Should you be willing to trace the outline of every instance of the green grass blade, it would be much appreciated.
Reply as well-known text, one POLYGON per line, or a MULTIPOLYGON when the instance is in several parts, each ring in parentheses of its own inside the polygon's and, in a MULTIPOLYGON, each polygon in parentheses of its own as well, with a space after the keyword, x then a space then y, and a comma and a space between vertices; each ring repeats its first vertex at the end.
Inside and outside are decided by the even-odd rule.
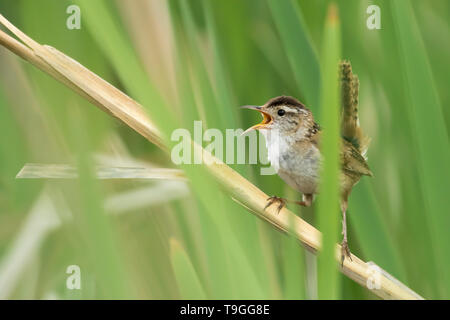
POLYGON ((208 39, 210 43, 213 59, 213 63, 214 79, 216 91, 216 99, 218 103, 217 109, 224 111, 220 115, 224 118, 223 121, 226 128, 235 127, 238 119, 237 113, 238 111, 236 100, 231 89, 231 85, 224 66, 221 47, 219 42, 220 40, 217 29, 214 15, 210 1, 207 0, 202 2, 203 3, 206 22, 206 27, 208 34, 208 39))
POLYGON ((267 0, 276 25, 280 34, 284 48, 286 52, 299 88, 305 99, 307 104, 312 108, 317 110, 319 101, 320 79, 320 73, 319 62, 316 54, 308 35, 304 21, 298 7, 290 0, 283 1, 273 0, 267 0))
POLYGON ((450 181, 450 170, 448 166, 450 162, 450 148, 448 134, 444 118, 444 114, 437 94, 423 41, 409 1, 399 0, 392 3, 394 17, 396 22, 397 39, 403 58, 403 68, 410 107, 408 109, 411 113, 418 150, 418 161, 421 187, 427 210, 424 214, 429 216, 433 246, 430 250, 434 250, 438 261, 442 292, 447 298, 450 294, 450 276, 448 272, 450 265, 450 234, 448 230, 450 223, 450 216, 448 212, 450 205, 450 199, 447 188, 443 187, 442 183, 450 181))
POLYGON ((200 299, 204 300, 207 297, 205 292, 194 268, 188 256, 184 250, 177 241, 171 238, 170 245, 170 257, 174 273, 177 281, 182 299, 200 299))
POLYGON ((404 267, 399 258, 399 254, 395 248, 395 240, 390 233, 380 213, 380 209, 375 198, 372 191, 369 187, 369 182, 367 177, 363 178, 354 189, 349 199, 349 208, 347 214, 347 221, 350 222, 350 228, 359 240, 359 244, 366 259, 376 262, 379 266, 400 280, 405 282, 405 272, 404 267))
POLYGON ((122 263, 122 257, 119 251, 117 239, 110 220, 105 214, 103 207, 103 198, 99 188, 98 182, 94 176, 93 162, 91 156, 89 137, 86 135, 86 131, 81 124, 83 123, 82 117, 75 114, 74 121, 72 128, 74 144, 78 152, 79 187, 81 200, 81 205, 80 212, 75 218, 80 227, 80 231, 86 238, 89 244, 87 250, 90 264, 94 272, 98 289, 96 293, 96 298, 117 299, 121 299, 130 298, 130 292, 128 286, 124 267, 122 263))
POLYGON ((324 160, 321 176, 320 196, 318 198, 318 219, 319 229, 322 233, 322 249, 318 257, 318 293, 319 299, 338 299, 339 281, 337 265, 335 258, 335 248, 338 238, 339 214, 339 157, 340 135, 338 77, 337 73, 340 56, 340 30, 336 7, 331 4, 326 22, 323 42, 322 65, 322 83, 321 102, 322 114, 321 123, 325 129, 322 137, 321 148, 324 160))
POLYGON ((178 3, 180 7, 180 14, 183 22, 182 26, 187 40, 189 51, 191 54, 193 74, 192 75, 193 79, 195 79, 194 83, 198 85, 197 89, 200 91, 203 108, 207 127, 224 128, 224 122, 230 124, 230 120, 231 113, 226 111, 224 108, 218 108, 218 105, 207 70, 208 65, 205 62, 205 58, 204 53, 200 50, 201 44, 198 38, 197 26, 194 20, 193 13, 191 9, 192 4, 185 1, 179 1, 178 3))
POLYGON ((306 296, 305 291, 305 269, 304 248, 299 244, 298 240, 289 236, 283 240, 283 299, 305 299, 306 296))

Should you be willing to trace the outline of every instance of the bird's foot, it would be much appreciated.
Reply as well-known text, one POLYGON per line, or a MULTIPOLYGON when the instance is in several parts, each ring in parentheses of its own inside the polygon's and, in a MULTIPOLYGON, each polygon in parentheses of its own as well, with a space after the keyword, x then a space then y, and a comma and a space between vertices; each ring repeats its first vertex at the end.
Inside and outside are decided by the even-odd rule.
POLYGON ((343 264, 346 256, 352 261, 351 255, 347 240, 343 240, 341 244, 341 267, 343 267, 343 264))
POLYGON ((264 206, 264 210, 266 209, 273 204, 273 203, 278 202, 279 204, 277 208, 277 215, 284 206, 285 208, 286 203, 286 199, 280 197, 274 196, 272 196, 267 199, 267 203, 265 207, 264 206))

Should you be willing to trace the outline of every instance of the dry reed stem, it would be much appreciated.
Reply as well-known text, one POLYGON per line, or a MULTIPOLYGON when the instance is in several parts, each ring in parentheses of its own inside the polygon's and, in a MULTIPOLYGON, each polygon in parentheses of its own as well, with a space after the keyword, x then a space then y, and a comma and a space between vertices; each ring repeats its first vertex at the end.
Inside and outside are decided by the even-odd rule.
MULTIPOLYGON (((24 45, 0 30, 0 44, 61 82, 100 108, 123 122, 150 141, 165 150, 161 134, 148 117, 141 105, 77 62, 56 49, 46 45, 41 45, 24 34, 0 14, 0 22, 24 43, 24 45)), ((278 215, 274 206, 264 209, 268 196, 254 185, 232 169, 199 146, 193 143, 195 152, 202 152, 205 165, 218 182, 226 188, 233 199, 242 205, 254 214, 270 223, 278 229, 288 233, 297 238, 305 247, 314 252, 320 249, 321 235, 318 230, 284 207, 278 215)), ((366 286, 373 276, 373 268, 359 258, 352 254, 352 261, 346 259, 341 271, 347 276, 368 289, 380 298, 387 299, 424 299, 385 272, 379 274, 379 287, 371 289, 366 286)), ((340 246, 336 244, 336 265, 339 266, 340 256, 340 246)))
MULTIPOLYGON (((182 170, 170 168, 159 168, 137 167, 109 166, 97 165, 95 168, 95 175, 97 179, 134 179, 157 180, 175 180, 186 181, 187 179, 182 170)), ((27 163, 19 172, 15 178, 22 179, 74 179, 78 178, 78 172, 77 167, 69 164, 51 164, 27 163)))

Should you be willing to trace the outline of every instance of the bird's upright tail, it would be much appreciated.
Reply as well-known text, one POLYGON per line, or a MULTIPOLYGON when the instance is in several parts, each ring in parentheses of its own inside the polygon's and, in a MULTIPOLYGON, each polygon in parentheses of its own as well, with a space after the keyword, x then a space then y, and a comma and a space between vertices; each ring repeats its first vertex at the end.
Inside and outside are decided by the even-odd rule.
POLYGON ((342 106, 341 117, 341 133, 342 137, 353 144, 366 159, 366 154, 370 141, 370 139, 363 133, 359 123, 358 110, 359 80, 357 76, 352 73, 352 68, 350 62, 345 60, 339 63, 339 73, 341 92, 341 102, 342 106))

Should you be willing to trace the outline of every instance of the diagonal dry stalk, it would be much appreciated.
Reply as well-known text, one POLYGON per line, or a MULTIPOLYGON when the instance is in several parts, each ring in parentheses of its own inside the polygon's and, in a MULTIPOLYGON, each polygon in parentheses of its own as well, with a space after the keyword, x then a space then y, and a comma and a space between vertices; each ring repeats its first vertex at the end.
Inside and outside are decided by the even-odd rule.
MULTIPOLYGON (((0 44, 64 84, 100 108, 123 122, 150 141, 165 150, 160 132, 147 116, 142 107, 135 101, 74 60, 52 47, 40 44, 31 39, 0 15, 0 22, 24 43, 16 40, 0 30, 0 44)), ((320 249, 321 235, 319 231, 284 207, 277 215, 274 207, 263 210, 268 196, 254 185, 225 164, 194 143, 194 151, 203 153, 204 162, 212 176, 228 191, 232 198, 257 216, 265 220, 281 231, 289 233, 298 239, 305 247, 314 252, 320 249)), ((347 276, 368 289, 381 298, 386 299, 424 299, 410 289, 385 272, 375 268, 352 254, 352 260, 346 259, 341 271, 347 276), (368 283, 375 283, 374 288, 368 288, 368 283)), ((340 261, 340 246, 336 244, 336 260, 340 261)))

